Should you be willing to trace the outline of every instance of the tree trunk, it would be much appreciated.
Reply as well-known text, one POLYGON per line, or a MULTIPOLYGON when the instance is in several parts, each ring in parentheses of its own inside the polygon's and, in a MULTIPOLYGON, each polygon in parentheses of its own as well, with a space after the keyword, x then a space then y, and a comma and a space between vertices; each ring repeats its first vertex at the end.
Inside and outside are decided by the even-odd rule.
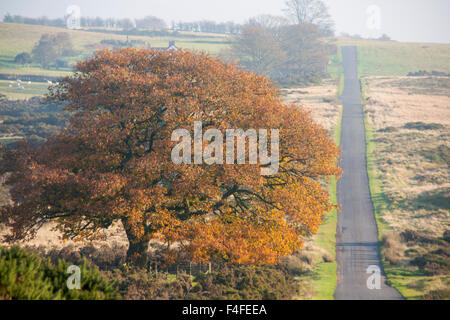
POLYGON ((147 254, 149 246, 149 240, 146 234, 142 237, 136 237, 134 233, 132 232, 131 227, 126 218, 123 218, 122 221, 129 243, 129 247, 127 251, 127 256, 126 258, 127 262, 140 267, 144 267, 147 262, 147 254))

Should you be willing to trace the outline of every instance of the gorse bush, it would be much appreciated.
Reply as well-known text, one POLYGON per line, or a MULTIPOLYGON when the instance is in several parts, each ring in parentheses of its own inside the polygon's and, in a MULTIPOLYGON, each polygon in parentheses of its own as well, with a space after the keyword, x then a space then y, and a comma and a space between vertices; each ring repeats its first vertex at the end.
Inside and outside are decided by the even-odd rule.
POLYGON ((101 276, 97 268, 89 266, 84 258, 80 266, 81 275, 80 289, 69 290, 67 286, 67 279, 71 275, 67 273, 67 269, 71 264, 63 260, 59 260, 55 265, 51 263, 49 259, 42 259, 35 255, 23 250, 18 247, 0 248, 0 299, 41 300, 66 299, 71 300, 75 299, 86 300, 111 299, 117 299, 121 297, 117 292, 113 282, 107 280, 101 276))
POLYGON ((16 247, 14 247, 9 250, 1 248, 0 265, 0 299, 56 299, 61 298, 58 292, 54 292, 51 282, 45 278, 43 268, 41 268, 41 260, 36 256, 30 255, 16 247))

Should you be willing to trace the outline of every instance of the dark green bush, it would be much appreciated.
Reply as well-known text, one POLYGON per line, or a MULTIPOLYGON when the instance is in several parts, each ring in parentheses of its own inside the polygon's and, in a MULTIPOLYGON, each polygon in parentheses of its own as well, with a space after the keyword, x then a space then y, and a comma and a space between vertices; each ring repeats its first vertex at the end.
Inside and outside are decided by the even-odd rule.
POLYGON ((55 265, 51 263, 49 259, 43 259, 16 246, 11 248, 0 248, 0 299, 41 300, 60 299, 64 300, 69 299, 92 300, 103 299, 116 299, 120 298, 113 283, 103 278, 100 274, 97 268, 89 266, 84 258, 80 266, 81 272, 81 280, 80 289, 69 290, 67 286, 67 279, 71 275, 67 273, 67 268, 72 264, 60 259, 55 265))
POLYGON ((404 128, 407 129, 413 129, 422 131, 425 130, 439 130, 445 128, 442 124, 434 123, 426 123, 422 122, 418 121, 420 122, 409 122, 404 125, 404 128))

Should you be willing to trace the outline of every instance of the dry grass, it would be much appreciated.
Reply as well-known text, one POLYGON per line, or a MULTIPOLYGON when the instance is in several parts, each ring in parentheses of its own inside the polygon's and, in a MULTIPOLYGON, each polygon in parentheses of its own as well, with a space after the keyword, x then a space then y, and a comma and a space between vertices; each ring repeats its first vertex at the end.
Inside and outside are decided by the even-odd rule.
POLYGON ((339 116, 341 108, 341 104, 336 96, 337 88, 337 81, 333 79, 326 79, 321 86, 313 86, 305 88, 296 88, 282 89, 281 92, 283 99, 286 103, 294 103, 310 111, 313 119, 332 133, 336 127, 339 120, 339 116))
MULTIPOLYGON (((392 227, 400 229, 412 228, 428 232, 439 236, 450 227, 449 204, 432 202, 432 198, 448 198, 450 194, 450 175, 447 151, 449 146, 450 128, 450 96, 441 94, 442 87, 435 88, 426 86, 431 82, 429 78, 410 79, 399 77, 390 78, 382 77, 366 78, 368 86, 366 101, 366 110, 368 121, 376 130, 375 136, 376 142, 377 173, 381 178, 384 192, 388 199, 396 204, 383 215, 383 219, 392 227), (405 125, 420 122, 428 125, 439 124, 438 129, 430 130, 407 129, 405 125), (411 92, 421 92, 416 94, 411 92)), ((450 82, 450 78, 446 78, 447 86, 450 82)))
POLYGON ((406 296, 412 298, 448 297, 450 285, 448 241, 444 233, 450 231, 450 147, 449 143, 450 131, 450 77, 365 77, 366 91, 365 109, 367 121, 374 130, 375 152, 375 175, 381 184, 384 204, 379 213, 381 220, 391 231, 382 236, 382 252, 384 259, 389 265, 387 271, 394 284, 406 296), (412 240, 406 239, 405 234, 415 234, 412 240))
MULTIPOLYGON (((65 247, 70 246, 78 249, 84 247, 91 245, 97 248, 104 246, 113 246, 115 245, 124 246, 128 245, 125 233, 119 221, 119 223, 115 226, 113 226, 103 232, 103 234, 100 240, 86 241, 63 240, 59 231, 55 230, 55 223, 49 223, 40 228, 33 240, 21 241, 15 244, 25 247, 38 247, 48 251, 55 249, 62 249, 65 247)), ((4 226, 0 226, 0 246, 10 246, 11 244, 3 242, 2 238, 8 231, 4 226)))

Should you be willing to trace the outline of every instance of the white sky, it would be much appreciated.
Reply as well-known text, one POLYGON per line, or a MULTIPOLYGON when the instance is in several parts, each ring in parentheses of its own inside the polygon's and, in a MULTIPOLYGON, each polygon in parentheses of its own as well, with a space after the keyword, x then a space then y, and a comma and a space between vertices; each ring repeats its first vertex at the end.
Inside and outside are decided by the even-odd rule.
MULTIPOLYGON (((0 0, 0 18, 6 13, 17 14, 34 17, 45 15, 52 18, 64 16, 66 8, 73 4, 80 6, 82 16, 100 17, 137 18, 149 15, 157 16, 169 22, 174 21, 188 21, 206 19, 218 21, 228 21, 243 22, 253 16, 261 14, 269 14, 278 15, 283 14, 282 10, 285 0, 0 0)), ((343 32, 365 36, 374 35, 366 26, 367 17, 366 10, 369 5, 377 5, 381 10, 381 29, 378 33, 385 33, 395 40, 406 41, 450 43, 450 0, 325 0, 330 8, 330 12, 336 24, 337 33, 343 32)))

